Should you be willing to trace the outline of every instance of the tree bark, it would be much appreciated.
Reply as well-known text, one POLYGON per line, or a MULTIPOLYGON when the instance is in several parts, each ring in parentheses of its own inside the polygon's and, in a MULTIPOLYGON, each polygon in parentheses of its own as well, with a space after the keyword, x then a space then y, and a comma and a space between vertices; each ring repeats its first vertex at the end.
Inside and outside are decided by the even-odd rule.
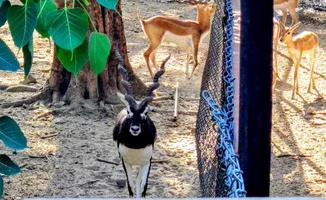
MULTIPOLYGON (((94 99, 106 102, 107 103, 116 103, 118 100, 116 94, 120 87, 119 81, 120 77, 117 68, 118 62, 114 53, 114 48, 119 48, 121 54, 124 59, 126 68, 129 74, 129 81, 133 86, 133 90, 136 95, 141 95, 145 92, 146 87, 142 81, 135 75, 128 58, 126 40, 124 32, 124 27, 122 18, 121 1, 119 1, 116 9, 119 14, 109 10, 99 5, 95 0, 91 0, 91 2, 87 9, 90 16, 98 32, 106 34, 110 39, 112 46, 110 55, 108 59, 106 67, 102 74, 97 77, 92 72, 88 63, 82 71, 78 75, 77 79, 72 78, 71 74, 63 68, 55 53, 54 54, 52 68, 48 84, 52 91, 52 101, 55 102, 70 99, 75 95, 84 99, 94 99)), ((60 3, 58 6, 61 7, 60 3)))

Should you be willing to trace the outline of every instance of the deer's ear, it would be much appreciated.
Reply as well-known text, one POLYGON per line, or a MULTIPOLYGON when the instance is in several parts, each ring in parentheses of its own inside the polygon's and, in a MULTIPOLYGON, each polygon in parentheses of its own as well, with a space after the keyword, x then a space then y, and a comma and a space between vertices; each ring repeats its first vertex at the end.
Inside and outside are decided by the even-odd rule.
POLYGON ((210 2, 209 5, 210 7, 216 9, 217 8, 217 4, 213 2, 210 2))
POLYGON ((297 29, 301 26, 301 22, 299 22, 297 23, 291 27, 291 29, 292 31, 297 29))

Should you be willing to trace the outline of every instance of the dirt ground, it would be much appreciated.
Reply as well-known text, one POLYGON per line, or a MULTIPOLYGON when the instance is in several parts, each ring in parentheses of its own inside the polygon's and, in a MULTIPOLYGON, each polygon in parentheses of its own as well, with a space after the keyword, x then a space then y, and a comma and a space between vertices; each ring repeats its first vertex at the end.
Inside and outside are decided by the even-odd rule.
MULTIPOLYGON (((115 116, 87 101, 77 109, 69 109, 69 106, 57 107, 40 102, 27 106, 0 110, 1 115, 6 114, 16 119, 27 136, 29 149, 15 155, 5 150, 23 169, 23 173, 13 177, 5 178, 5 199, 20 199, 28 197, 128 197, 127 188, 120 184, 125 178, 121 165, 115 165, 119 160, 115 144, 112 139, 112 130, 115 116), (110 161, 114 164, 105 163, 98 160, 110 161)), ((273 145, 271 183, 271 196, 326 196, 326 151, 325 147, 326 101, 315 94, 306 93, 309 77, 306 68, 300 68, 300 86, 303 96, 294 100, 290 100, 293 72, 286 59, 280 59, 280 73, 283 80, 278 82, 273 100, 273 145)), ((180 83, 180 111, 183 112, 176 123, 171 121, 172 112, 154 113, 150 114, 158 129, 158 137, 155 148, 154 161, 149 179, 148 197, 200 197, 194 132, 202 71, 209 40, 205 40, 200 49, 200 64, 192 80, 185 79, 185 67, 186 53, 168 45, 161 47, 157 53, 157 59, 160 63, 171 51, 172 57, 167 64, 167 70, 162 79, 162 87, 158 90, 163 95, 173 94, 176 83, 180 83)), ((137 74, 146 82, 150 81, 142 54, 146 50, 147 43, 137 17, 146 18, 159 14, 171 15, 194 19, 195 13, 192 7, 170 2, 129 0, 123 2, 123 15, 130 60, 137 74)), ((31 73, 38 81, 32 86, 38 89, 42 87, 49 76, 53 52, 47 41, 34 34, 34 61, 31 73)), ((321 40, 321 46, 316 65, 316 80, 320 93, 325 97, 326 77, 326 23, 306 21, 304 22, 304 29, 316 31, 321 40)), ((30 92, 7 92, 0 89, 0 102, 11 102, 18 99, 27 98, 36 93, 30 92)), ((16 84, 23 79, 23 70, 16 73, 0 72, 0 84, 16 84)), ((16 53, 7 25, 0 29, 0 36, 16 53)), ((163 100, 152 103, 160 110, 173 111, 173 100, 163 100)), ((281 48, 282 53, 286 53, 286 48, 281 48)), ((22 53, 18 57, 22 62, 22 53)))

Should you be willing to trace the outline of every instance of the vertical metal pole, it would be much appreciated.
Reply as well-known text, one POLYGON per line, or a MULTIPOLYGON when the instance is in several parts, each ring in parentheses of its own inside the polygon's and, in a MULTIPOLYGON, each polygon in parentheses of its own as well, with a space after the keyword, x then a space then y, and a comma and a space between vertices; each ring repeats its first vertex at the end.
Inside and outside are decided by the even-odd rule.
POLYGON ((246 0, 241 2, 241 11, 242 16, 241 23, 240 66, 240 105, 239 128, 239 148, 240 164, 243 171, 244 179, 248 197, 256 196, 258 197, 269 196, 271 141, 271 115, 272 103, 271 94, 272 66, 272 27, 273 5, 273 0, 246 0))
POLYGON ((233 11, 234 19, 234 32, 233 36, 234 62, 234 72, 235 84, 234 105, 234 126, 235 140, 234 145, 235 149, 235 153, 238 154, 239 144, 239 104, 240 96, 239 92, 240 86, 240 15, 240 0, 232 0, 233 11))

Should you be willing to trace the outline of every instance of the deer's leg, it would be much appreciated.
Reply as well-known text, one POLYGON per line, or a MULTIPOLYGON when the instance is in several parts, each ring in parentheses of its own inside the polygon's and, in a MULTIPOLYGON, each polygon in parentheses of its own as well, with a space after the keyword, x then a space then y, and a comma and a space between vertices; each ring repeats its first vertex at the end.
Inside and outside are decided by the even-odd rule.
POLYGON ((296 5, 294 5, 295 7, 289 7, 289 9, 288 9, 290 13, 292 19, 291 22, 291 26, 292 26, 299 22, 298 16, 295 9, 296 8, 296 5))
POLYGON ((296 82, 298 74, 298 70, 296 66, 296 63, 294 67, 295 68, 294 71, 294 79, 293 84, 292 95, 292 99, 296 98, 295 97, 296 92, 297 94, 296 88, 297 90, 297 80, 296 82))
POLYGON ((149 72, 152 77, 153 77, 153 72, 152 70, 149 62, 150 56, 153 53, 155 53, 155 51, 159 46, 161 41, 164 34, 164 32, 158 32, 154 33, 147 33, 148 37, 150 41, 150 45, 146 51, 145 50, 144 56, 149 72))
POLYGON ((200 35, 194 35, 193 37, 192 35, 193 47, 193 59, 194 63, 192 71, 190 76, 189 79, 191 78, 198 64, 198 52, 200 39, 200 35))
POLYGON ((274 60, 274 65, 275 67, 273 69, 275 72, 276 77, 279 79, 280 79, 278 72, 278 64, 277 57, 277 53, 276 53, 278 49, 279 35, 280 34, 278 29, 277 36, 275 37, 277 37, 274 41, 274 50, 273 54, 274 60))
POLYGON ((275 70, 273 70, 272 79, 272 90, 274 91, 276 84, 276 75, 277 77, 275 70))
POLYGON ((310 80, 308 90, 309 93, 311 93, 311 88, 315 89, 316 90, 317 90, 315 82, 314 74, 315 68, 316 49, 315 51, 314 49, 310 57, 310 80))
POLYGON ((150 59, 152 63, 154 65, 154 69, 155 67, 157 70, 157 66, 155 58, 156 52, 156 50, 152 51, 152 52, 149 57, 150 57, 150 59))
POLYGON ((281 10, 283 14, 282 16, 281 23, 285 26, 287 18, 287 9, 283 9, 281 10))
POLYGON ((186 72, 186 77, 188 77, 189 71, 189 65, 191 57, 190 53, 191 55, 191 48, 187 48, 187 59, 186 57, 187 60, 186 65, 186 69, 185 74, 186 72))
POLYGON ((155 51, 155 45, 153 45, 152 42, 146 51, 145 50, 144 56, 146 63, 147 67, 151 77, 153 77, 153 72, 150 65, 149 58, 152 52, 155 51))
POLYGON ((132 176, 132 170, 131 166, 127 163, 126 164, 122 158, 122 160, 123 168, 125 172, 127 179, 128 189, 130 198, 131 196, 132 198, 135 192, 135 188, 134 183, 132 176))
POLYGON ((294 71, 294 81, 292 95, 292 99, 294 99, 295 95, 295 94, 299 95, 299 91, 298 78, 298 72, 301 59, 302 53, 300 50, 299 57, 295 59, 293 59, 294 67, 295 68, 294 71))
POLYGON ((300 51, 299 56, 298 60, 297 58, 296 69, 297 73, 296 78, 296 94, 300 95, 298 94, 300 94, 299 91, 298 76, 299 78, 299 69, 302 56, 302 51, 300 51))

